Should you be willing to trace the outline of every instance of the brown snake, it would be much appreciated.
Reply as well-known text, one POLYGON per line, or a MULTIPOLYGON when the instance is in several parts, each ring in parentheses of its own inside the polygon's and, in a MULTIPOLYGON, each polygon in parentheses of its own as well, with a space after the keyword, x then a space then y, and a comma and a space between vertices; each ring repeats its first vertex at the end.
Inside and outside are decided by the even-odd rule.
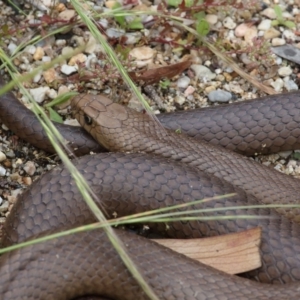
MULTIPOLYGON (((235 192, 236 196, 229 199, 209 202, 194 208, 214 208, 254 204, 258 202, 297 203, 299 191, 297 180, 274 171, 232 152, 201 142, 195 142, 181 134, 162 129, 148 117, 115 104, 105 97, 99 97, 100 103, 94 101, 95 96, 77 96, 72 104, 82 107, 79 118, 92 134, 100 138, 101 143, 112 150, 148 152, 148 154, 99 154, 78 159, 76 165, 83 173, 104 206, 108 217, 117 212, 118 216, 212 196, 235 192), (94 106, 98 111, 89 109, 94 106)), ((300 291, 299 281, 300 277, 300 226, 272 209, 228 210, 227 215, 247 214, 273 217, 268 219, 210 221, 206 222, 171 222, 167 231, 164 224, 148 224, 152 230, 159 230, 169 237, 195 237, 222 234, 259 226, 263 229, 261 251, 263 267, 247 275, 265 283, 286 283, 286 285, 267 285, 224 274, 186 258, 152 242, 125 232, 119 233, 133 259, 160 299, 299 299, 300 291)), ((0 293, 4 299, 20 299, 28 295, 28 299, 70 299, 85 295, 99 295, 115 299, 145 299, 144 295, 123 265, 102 232, 98 231, 71 236, 9 253, 0 258, 0 293)), ((57 167, 37 181, 18 200, 6 222, 2 244, 7 245, 59 228, 68 228, 94 221, 92 214, 82 201, 68 172, 62 167, 57 167)), ((295 107, 300 96, 296 93, 267 97, 265 101, 282 102, 273 105, 273 112, 266 111, 266 107, 258 101, 249 101, 252 107, 276 119, 290 120, 292 125, 283 126, 281 132, 291 129, 295 134, 300 131, 293 126, 298 117, 295 107)), ((10 127, 12 115, 16 116, 16 112, 4 115, 2 108, 6 105, 10 109, 18 104, 4 104, 0 101, 0 118, 10 127)), ((297 219, 298 210, 280 210, 290 218, 297 219)), ((273 130, 267 139, 275 141, 275 149, 280 143, 280 138, 276 140, 273 130)), ((5 98, 13 99, 12 94, 6 94, 5 98)), ((256 121, 263 125, 264 119, 256 121)), ((222 211, 213 213, 222 216, 222 211)), ((280 128, 277 122, 273 127, 280 128)), ((234 111, 239 105, 233 105, 234 111)))

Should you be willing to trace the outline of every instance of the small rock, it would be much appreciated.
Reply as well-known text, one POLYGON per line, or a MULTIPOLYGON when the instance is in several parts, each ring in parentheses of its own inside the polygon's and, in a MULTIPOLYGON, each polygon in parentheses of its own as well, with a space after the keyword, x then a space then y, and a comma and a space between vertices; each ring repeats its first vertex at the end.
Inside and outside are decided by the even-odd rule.
POLYGON ((10 150, 6 152, 6 156, 9 158, 15 158, 15 154, 14 151, 10 150))
POLYGON ((59 19, 66 21, 70 21, 74 16, 75 18, 76 13, 75 10, 67 9, 65 10, 60 13, 59 13, 58 17, 59 15, 59 19))
POLYGON ((218 16, 213 14, 207 14, 205 17, 206 21, 211 25, 215 25, 218 21, 218 16))
POLYGON ((278 73, 281 77, 285 77, 291 75, 293 71, 292 70, 289 66, 287 67, 282 67, 278 69, 278 73))
POLYGON ((66 45, 67 43, 68 42, 64 39, 58 39, 55 41, 55 45, 59 47, 62 47, 66 45))
POLYGON ((50 90, 45 94, 51 99, 53 99, 57 98, 57 94, 56 90, 52 89, 48 89, 50 90))
POLYGON ((11 42, 10 42, 8 46, 7 47, 8 50, 10 54, 14 54, 14 53, 16 50, 18 46, 15 44, 11 42))
POLYGON ((209 81, 215 78, 216 76, 210 69, 202 65, 193 64, 192 66, 191 64, 191 69, 194 71, 197 78, 200 78, 206 81, 209 81))
POLYGON ((248 31, 247 30, 244 36, 245 41, 250 45, 253 45, 253 39, 257 37, 257 28, 255 26, 251 26, 248 31))
POLYGON ((192 86, 188 86, 186 90, 184 92, 184 96, 189 98, 190 99, 189 97, 195 92, 195 88, 192 86))
POLYGON ((74 66, 78 64, 83 63, 86 61, 87 57, 87 56, 82 53, 80 53, 72 57, 69 61, 68 65, 70 66, 74 66))
POLYGON ((43 56, 42 58, 42 62, 51 62, 51 57, 47 56, 43 56))
POLYGON ((223 24, 226 28, 230 29, 234 29, 236 26, 236 24, 231 17, 227 17, 223 20, 223 24))
POLYGON ((155 54, 156 54, 156 51, 151 48, 146 46, 141 46, 143 47, 138 47, 131 50, 129 54, 131 56, 134 58, 135 58, 137 66, 139 67, 143 67, 147 65, 152 62, 153 59, 155 54))
POLYGON ((289 157, 293 152, 294 151, 281 151, 283 152, 279 152, 278 154, 280 157, 285 159, 289 157))
POLYGON ((236 27, 234 33, 235 31, 235 36, 238 37, 244 37, 245 34, 249 29, 250 28, 249 24, 243 23, 241 24, 236 27))
POLYGON ((25 47, 24 52, 28 53, 32 55, 34 55, 34 54, 36 51, 36 46, 32 45, 29 45, 25 47))
POLYGON ((53 82, 56 78, 57 80, 57 74, 55 69, 53 68, 51 68, 43 72, 43 76, 46 82, 49 83, 53 82))
POLYGON ((288 91, 292 91, 297 90, 299 89, 297 84, 292 80, 288 78, 284 78, 283 81, 284 79, 284 86, 287 90, 288 91))
POLYGON ((61 67, 61 72, 66 75, 69 75, 73 73, 77 72, 78 68, 77 66, 68 66, 70 65, 63 64, 61 67))
POLYGON ((39 47, 37 47, 35 52, 33 56, 33 59, 37 61, 37 60, 41 60, 42 58, 45 54, 43 48, 39 47))
POLYGON ((1 166, 0 167, 0 176, 3 177, 6 175, 6 169, 1 166))
POLYGON ((105 6, 110 9, 112 9, 117 2, 118 1, 112 0, 107 0, 109 1, 105 1, 105 6))
POLYGON ((107 36, 110 38, 118 38, 122 37, 125 33, 125 31, 121 29, 111 28, 111 27, 107 29, 106 32, 107 36))
POLYGON ((265 39, 267 40, 275 38, 280 36, 281 35, 280 31, 277 30, 272 27, 269 30, 265 31, 264 36, 265 39))
POLYGON ((0 212, 6 212, 8 210, 9 206, 9 205, 8 201, 3 201, 5 202, 1 203, 0 210, 0 212))
POLYGON ((38 83, 40 80, 42 76, 41 72, 38 73, 38 74, 33 77, 33 81, 34 83, 38 83))
POLYGON ((0 153, 0 162, 4 162, 2 161, 6 160, 6 156, 1 150, 0 153))
POLYGON ((281 91, 284 84, 283 80, 281 78, 277 78, 272 84, 271 82, 271 85, 275 90, 276 91, 278 92, 281 91))
POLYGON ((281 46, 286 44, 286 41, 284 39, 278 38, 273 38, 271 42, 272 44, 272 46, 281 46))
POLYGON ((232 94, 226 91, 224 91, 219 89, 214 91, 213 91, 208 94, 208 97, 211 102, 220 102, 224 103, 225 102, 229 102, 231 100, 232 96, 232 94))
POLYGON ((271 23, 272 21, 268 19, 266 19, 262 21, 258 26, 258 30, 259 30, 265 31, 271 28, 271 23))
POLYGON ((142 35, 140 32, 130 32, 125 34, 126 41, 125 42, 126 45, 131 45, 135 44, 141 39, 142 35))
POLYGON ((29 89, 29 91, 33 98, 37 103, 41 103, 45 100, 46 96, 50 89, 47 85, 46 87, 41 87, 33 89, 29 89))
POLYGON ((95 38, 91 35, 90 35, 89 39, 86 45, 84 52, 90 54, 94 53, 98 46, 98 44, 95 38))
POLYGON ((181 106, 182 105, 183 105, 186 100, 185 97, 179 95, 175 97, 174 102, 181 106))
POLYGON ((287 29, 283 31, 283 37, 285 37, 287 39, 294 41, 296 40, 296 36, 295 33, 288 29, 287 29))
POLYGON ((30 186, 32 183, 32 178, 30 177, 23 177, 23 182, 26 186, 30 186))
POLYGON ((261 12, 261 14, 269 18, 270 19, 276 19, 277 17, 274 9, 272 8, 267 8, 261 12))
POLYGON ((179 88, 183 89, 187 88, 190 82, 190 78, 186 76, 182 76, 184 77, 179 78, 177 82, 178 89, 179 88))

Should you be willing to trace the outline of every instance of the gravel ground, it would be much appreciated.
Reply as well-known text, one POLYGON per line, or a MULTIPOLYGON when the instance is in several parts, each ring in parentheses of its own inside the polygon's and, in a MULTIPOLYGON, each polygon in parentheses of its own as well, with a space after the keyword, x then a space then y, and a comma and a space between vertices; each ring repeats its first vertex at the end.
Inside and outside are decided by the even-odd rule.
MULTIPOLYGON (((0 22, 1 48, 9 56, 13 56, 12 62, 20 74, 28 73, 37 67, 81 45, 86 45, 85 51, 59 63, 52 68, 36 75, 26 86, 33 98, 40 103, 45 103, 68 91, 104 93, 116 100, 135 108, 139 107, 137 100, 131 94, 115 69, 109 65, 101 48, 90 34, 86 27, 76 21, 76 14, 71 5, 61 3, 48 9, 46 1, 35 1, 34 7, 27 3, 22 6, 27 15, 17 14, 1 0, 0 22), (28 42, 38 34, 46 38, 36 43, 28 43, 18 55, 14 54, 20 44, 28 42), (61 33, 46 37, 47 33, 52 32, 68 24, 72 24, 61 33)), ((234 102, 265 95, 199 43, 195 37, 172 23, 144 14, 140 20, 144 26, 143 30, 120 29, 113 18, 95 17, 97 24, 112 46, 121 54, 130 53, 131 59, 124 59, 123 64, 130 70, 136 72, 144 68, 165 67, 189 60, 193 62, 189 68, 170 79, 151 85, 156 94, 148 101, 155 112, 182 110, 234 102)), ((234 60, 240 68, 257 79, 266 86, 272 88, 279 93, 298 89, 299 69, 297 65, 273 54, 269 46, 291 45, 300 47, 299 27, 300 13, 299 8, 300 0, 282 1, 275 0, 263 2, 250 1, 242 4, 237 2, 230 6, 212 5, 201 9, 205 12, 204 24, 210 24, 208 40, 234 60), (282 13, 280 19, 274 8, 275 4, 279 5, 282 13)), ((7 214, 17 195, 43 173, 58 163, 57 157, 34 148, 23 141, 1 123, 0 132, 0 222, 4 222, 7 214)), ((282 172, 296 176, 300 175, 300 165, 292 151, 256 158, 255 159, 282 172)), ((128 1, 126 3, 129 10, 156 11, 162 9, 159 1, 128 1)), ((108 12, 115 2, 91 1, 87 3, 97 12, 108 12)), ((164 11, 185 18, 186 26, 193 26, 188 12, 173 8, 164 11)), ((68 115, 68 103, 57 107, 67 123, 74 122, 68 115)), ((15 89, 15 95, 29 107, 28 99, 15 89)), ((128 17, 124 22, 132 25, 134 21, 128 17)))

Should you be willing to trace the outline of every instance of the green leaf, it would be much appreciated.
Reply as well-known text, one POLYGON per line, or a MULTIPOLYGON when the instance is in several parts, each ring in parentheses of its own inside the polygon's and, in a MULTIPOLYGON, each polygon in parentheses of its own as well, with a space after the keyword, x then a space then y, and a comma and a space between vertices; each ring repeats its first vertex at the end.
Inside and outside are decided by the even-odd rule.
POLYGON ((194 2, 194 0, 185 0, 185 5, 186 7, 190 7, 193 6, 194 2))
POLYGON ((167 0, 167 3, 169 6, 178 7, 178 5, 183 1, 181 0, 167 0))
POLYGON ((279 25, 279 21, 277 20, 273 20, 271 23, 272 26, 274 27, 279 25))
POLYGON ((283 19, 281 7, 280 9, 280 6, 276 5, 275 4, 274 9, 275 13, 278 19, 281 20, 283 19))
POLYGON ((290 21, 285 21, 284 24, 286 27, 291 28, 295 28, 296 26, 294 22, 290 21))
POLYGON ((137 17, 129 23, 127 27, 129 29, 143 29, 144 27, 141 21, 141 18, 139 17, 137 17))
POLYGON ((75 92, 66 92, 68 93, 61 94, 61 95, 57 97, 53 100, 45 105, 46 108, 50 108, 56 105, 57 105, 61 104, 65 102, 72 97, 76 96, 79 93, 75 92))
MULTIPOLYGON (((126 21, 125 17, 124 16, 116 15, 114 17, 116 21, 121 27, 125 27, 126 21)), ((119 13, 120 9, 123 6, 120 3, 116 2, 115 3, 113 6, 113 10, 114 9, 118 10, 119 13)))
POLYGON ((300 152, 296 152, 292 154, 292 158, 296 160, 300 160, 300 152))
POLYGON ((63 120, 61 116, 54 110, 50 107, 48 108, 49 114, 49 116, 51 120, 56 122, 59 123, 63 123, 63 120))
POLYGON ((209 33, 210 27, 208 22, 204 19, 201 19, 197 21, 196 25, 196 29, 197 33, 201 35, 201 36, 205 36, 209 33))

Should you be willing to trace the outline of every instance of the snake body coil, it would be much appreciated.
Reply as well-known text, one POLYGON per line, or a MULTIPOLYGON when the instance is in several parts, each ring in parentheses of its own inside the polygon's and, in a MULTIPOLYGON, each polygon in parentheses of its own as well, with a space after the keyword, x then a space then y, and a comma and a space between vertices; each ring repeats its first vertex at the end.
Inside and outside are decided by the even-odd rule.
MULTIPOLYGON (((119 216, 194 200, 235 192, 236 196, 225 200, 217 200, 196 206, 195 208, 229 207, 235 205, 253 205, 260 201, 274 201, 286 203, 297 203, 299 192, 298 181, 263 167, 238 155, 201 142, 194 143, 183 135, 175 135, 150 122, 147 117, 123 108, 102 97, 97 104, 92 96, 81 96, 72 101, 84 110, 80 118, 86 123, 86 114, 96 120, 100 111, 89 111, 90 107, 99 108, 102 116, 98 124, 86 124, 96 137, 101 136, 101 142, 107 147, 124 151, 135 149, 149 154, 122 154, 108 153, 80 158, 76 164, 99 198, 99 204, 110 218, 115 212, 119 216), (112 142, 108 134, 121 134, 119 140, 112 142), (171 160, 175 158, 190 166, 171 160), (208 153, 214 157, 209 159, 208 153)), ((288 219, 297 219, 295 211, 284 210, 286 217, 271 209, 249 209, 243 210, 230 210, 226 213, 231 215, 246 214, 272 217, 268 219, 235 220, 200 222, 178 222, 169 224, 169 230, 162 224, 149 224, 152 230, 158 230, 169 237, 197 237, 227 233, 260 226, 263 232, 261 250, 263 266, 247 275, 265 283, 287 283, 270 285, 255 282, 222 273, 205 266, 145 239, 126 232, 118 233, 138 267, 160 299, 299 299, 300 261, 300 226, 288 219)), ((27 294, 29 299, 69 299, 85 295, 99 295, 113 299, 147 299, 120 260, 101 230, 93 232, 79 234, 22 249, 3 255, 0 261, 0 293, 4 299, 22 299, 27 294)), ((2 244, 6 246, 35 236, 92 222, 94 218, 82 200, 67 170, 63 167, 57 167, 37 181, 19 198, 5 224, 2 244)), ((297 94, 288 94, 287 99, 296 103, 297 94)), ((7 121, 2 113, 1 120, 8 125, 12 123, 10 114, 7 121)), ((257 101, 252 101, 252 106, 264 107, 257 101)), ((73 140, 67 135, 67 139, 72 146, 73 140)), ((268 97, 266 101, 272 101, 277 97, 268 97)), ((291 116, 292 124, 297 119, 291 116)), ((8 94, 8 99, 12 100, 12 94, 8 94)), ((0 108, 6 106, 0 101, 0 108)), ((291 103, 284 106, 291 107, 291 103)))

